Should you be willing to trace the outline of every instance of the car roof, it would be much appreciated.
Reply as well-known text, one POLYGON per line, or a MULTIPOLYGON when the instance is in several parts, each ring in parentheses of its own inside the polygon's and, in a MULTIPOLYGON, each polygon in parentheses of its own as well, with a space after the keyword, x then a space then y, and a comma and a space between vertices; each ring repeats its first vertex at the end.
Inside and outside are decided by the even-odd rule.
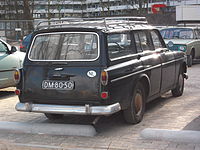
POLYGON ((147 24, 146 18, 144 17, 128 17, 123 18, 117 17, 113 17, 111 18, 86 18, 77 18, 61 20, 57 20, 45 21, 39 23, 37 27, 37 30, 43 30, 43 32, 48 31, 59 31, 63 30, 72 29, 79 31, 85 31, 90 30, 106 32, 106 33, 115 32, 125 31, 136 30, 155 29, 155 28, 147 24))

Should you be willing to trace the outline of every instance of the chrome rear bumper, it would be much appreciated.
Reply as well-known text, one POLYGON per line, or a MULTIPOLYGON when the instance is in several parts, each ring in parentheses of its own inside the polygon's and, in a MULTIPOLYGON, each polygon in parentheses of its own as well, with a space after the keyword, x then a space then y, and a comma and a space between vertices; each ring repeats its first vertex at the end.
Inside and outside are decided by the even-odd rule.
POLYGON ((60 105, 55 105, 41 104, 23 103, 17 103, 16 107, 14 108, 18 111, 31 112, 45 113, 60 114, 65 114, 82 115, 110 115, 115 113, 121 110, 121 107, 119 103, 111 104, 113 105, 101 106, 91 106, 88 104, 87 104, 84 106, 78 106, 60 105))

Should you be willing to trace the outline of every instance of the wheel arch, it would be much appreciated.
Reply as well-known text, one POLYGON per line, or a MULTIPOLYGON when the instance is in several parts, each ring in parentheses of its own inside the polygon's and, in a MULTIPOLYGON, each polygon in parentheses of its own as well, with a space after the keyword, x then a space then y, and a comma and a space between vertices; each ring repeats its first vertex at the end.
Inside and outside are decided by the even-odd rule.
POLYGON ((186 62, 183 62, 182 65, 182 71, 183 73, 187 73, 187 66, 186 62))
POLYGON ((148 97, 150 93, 151 89, 150 79, 149 79, 148 75, 144 74, 141 74, 139 77, 138 82, 141 82, 145 89, 146 95, 146 97, 148 97))

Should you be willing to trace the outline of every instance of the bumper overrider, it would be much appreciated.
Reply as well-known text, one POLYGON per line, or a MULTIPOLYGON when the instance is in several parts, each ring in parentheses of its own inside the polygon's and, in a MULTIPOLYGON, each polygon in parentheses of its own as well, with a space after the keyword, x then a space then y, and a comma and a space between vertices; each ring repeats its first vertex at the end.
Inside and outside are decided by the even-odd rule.
POLYGON ((61 105, 57 105, 41 104, 23 103, 19 103, 21 102, 17 103, 15 108, 17 111, 32 112, 44 113, 59 114, 64 114, 81 115, 110 115, 115 113, 121 110, 121 107, 119 103, 111 104, 113 105, 101 106, 91 106, 88 104, 87 104, 84 106, 77 106, 61 105))

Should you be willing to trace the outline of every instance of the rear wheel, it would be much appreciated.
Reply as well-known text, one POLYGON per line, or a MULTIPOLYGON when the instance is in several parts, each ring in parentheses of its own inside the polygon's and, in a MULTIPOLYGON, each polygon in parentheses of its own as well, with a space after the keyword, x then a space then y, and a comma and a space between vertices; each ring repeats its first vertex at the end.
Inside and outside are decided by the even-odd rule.
POLYGON ((187 57, 187 63, 188 67, 191 67, 193 64, 193 60, 195 57, 195 50, 194 47, 191 51, 190 55, 187 57))
POLYGON ((61 119, 65 116, 62 114, 52 114, 46 113, 44 115, 50 120, 54 120, 61 119))
POLYGON ((143 118, 143 117, 145 110, 145 91, 143 85, 140 83, 138 83, 135 88, 134 93, 133 91, 133 95, 130 101, 130 105, 129 108, 123 111, 124 117, 127 123, 135 124, 141 122, 141 121, 143 118))
POLYGON ((191 53, 187 58, 187 63, 188 67, 191 67, 193 63, 193 58, 191 53))
POLYGON ((175 89, 172 90, 172 95, 175 97, 181 96, 183 94, 184 86, 184 77, 182 71, 179 75, 178 82, 175 89))

